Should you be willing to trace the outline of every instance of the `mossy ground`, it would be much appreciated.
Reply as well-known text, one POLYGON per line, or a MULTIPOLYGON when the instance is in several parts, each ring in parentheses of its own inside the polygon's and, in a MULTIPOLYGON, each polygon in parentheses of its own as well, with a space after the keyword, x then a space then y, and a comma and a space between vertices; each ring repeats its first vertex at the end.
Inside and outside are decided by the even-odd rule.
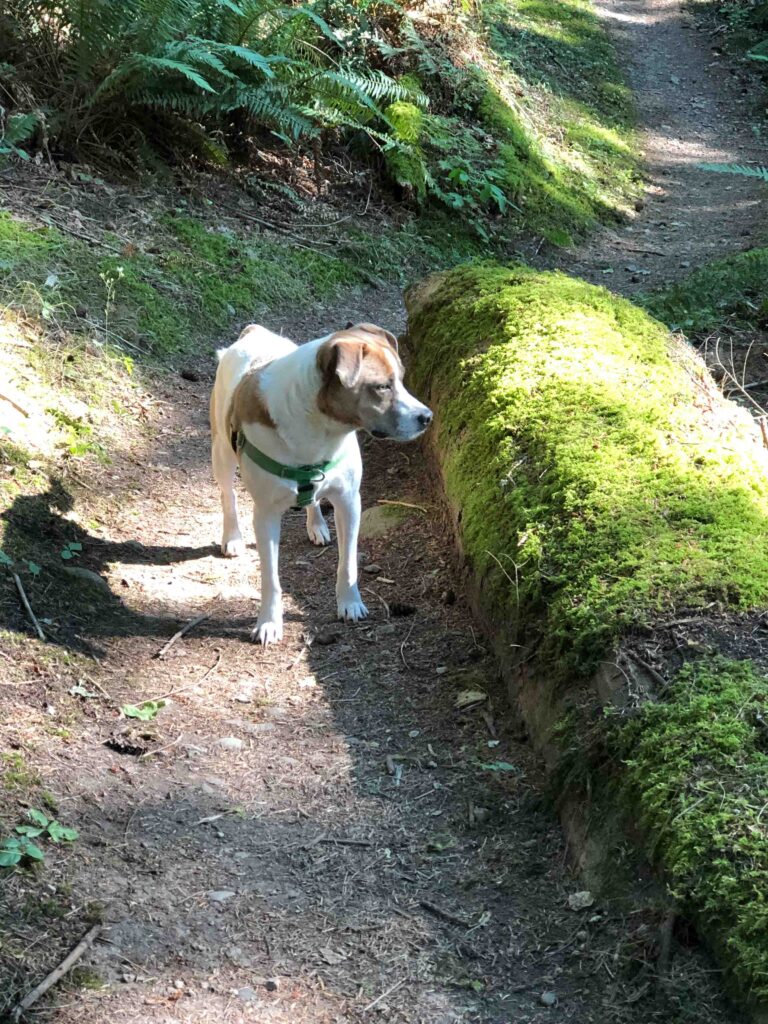
MULTIPOLYGON (((493 265, 458 268, 411 297, 409 340, 414 375, 436 410, 438 446, 449 500, 460 510, 464 549, 482 583, 485 606, 512 643, 537 643, 538 670, 565 686, 588 677, 628 631, 687 609, 718 603, 721 608, 752 609, 768 602, 768 468, 744 414, 736 411, 708 427, 702 366, 672 358, 668 331, 637 307, 603 290, 563 275, 493 265)), ((655 854, 698 917, 719 936, 729 968, 754 999, 768 998, 768 952, 764 940, 768 826, 762 819, 766 774, 761 706, 767 683, 747 665, 717 663, 684 672, 664 698, 611 730, 613 751, 625 764, 625 790, 642 809, 655 854)))

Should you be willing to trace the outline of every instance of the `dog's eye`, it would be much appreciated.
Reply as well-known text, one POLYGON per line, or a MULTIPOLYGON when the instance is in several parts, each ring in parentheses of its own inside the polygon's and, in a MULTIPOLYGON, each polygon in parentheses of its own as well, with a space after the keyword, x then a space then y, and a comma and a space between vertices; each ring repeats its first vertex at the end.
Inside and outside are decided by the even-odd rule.
POLYGON ((388 392, 392 390, 391 384, 387 383, 383 383, 379 384, 373 385, 373 390, 379 394, 388 392))

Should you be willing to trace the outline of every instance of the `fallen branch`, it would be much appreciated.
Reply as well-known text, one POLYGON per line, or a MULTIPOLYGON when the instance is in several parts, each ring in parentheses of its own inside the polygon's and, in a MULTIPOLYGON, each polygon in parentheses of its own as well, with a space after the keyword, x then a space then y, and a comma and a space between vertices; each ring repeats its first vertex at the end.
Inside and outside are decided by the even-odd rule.
POLYGON ((419 905, 423 908, 435 916, 447 922, 468 930, 471 926, 467 921, 425 900, 420 900, 419 905))
POLYGON ((63 977, 91 945, 103 927, 99 924, 95 924, 86 934, 83 938, 60 964, 44 978, 42 982, 18 1003, 11 1013, 11 1020, 15 1022, 19 1021, 23 1014, 63 977))
POLYGON ((395 500, 383 499, 378 499, 378 504, 402 507, 416 510, 426 514, 428 510, 425 507, 407 502, 395 500))
POLYGON ((211 613, 210 611, 198 616, 189 622, 174 634, 168 641, 154 656, 157 659, 162 659, 174 645, 181 638, 202 622, 210 617, 211 613))
POLYGON ((393 993, 404 984, 406 979, 404 978, 392 985, 375 999, 363 1008, 362 1013, 366 1013, 378 1004, 382 1000, 393 993))
POLYGON ((25 408, 20 405, 10 396, 4 393, 0 393, 0 399, 4 400, 20 413, 27 418, 29 418, 30 414, 25 408))
POLYGON ((17 573, 11 573, 24 608, 30 620, 34 626, 40 640, 46 641, 47 639, 34 612, 31 607, 20 578, 17 573))

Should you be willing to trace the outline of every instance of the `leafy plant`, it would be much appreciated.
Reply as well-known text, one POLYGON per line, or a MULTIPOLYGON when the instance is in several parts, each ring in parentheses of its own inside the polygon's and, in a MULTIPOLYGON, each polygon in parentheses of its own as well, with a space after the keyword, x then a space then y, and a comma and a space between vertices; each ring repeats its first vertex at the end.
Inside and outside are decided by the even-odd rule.
POLYGON ((26 860, 37 861, 44 860, 44 851, 31 840, 43 838, 57 844, 61 842, 73 842, 80 836, 77 830, 62 825, 58 820, 50 818, 40 810, 30 809, 27 814, 31 824, 17 825, 14 830, 18 835, 6 839, 0 846, 0 867, 12 867, 26 860))
MULTIPOLYGON (((4 551, 0 548, 0 565, 12 570, 16 567, 16 564, 12 558, 4 551)), ((23 560, 26 567, 32 576, 35 577, 39 575, 42 571, 41 566, 32 560, 23 560)))
MULTIPOLYGON (((712 172, 729 174, 757 178, 768 183, 768 168, 761 166, 752 167, 747 165, 712 163, 702 163, 697 165, 699 169, 712 172)), ((764 59, 768 60, 768 55, 764 59)))
POLYGON ((150 721, 155 719, 162 708, 168 703, 164 700, 148 700, 139 705, 125 704, 119 709, 125 717, 137 719, 143 721, 150 721))
POLYGON ((82 550, 82 544, 79 542, 68 542, 60 552, 60 555, 63 560, 70 560, 76 557, 82 550))

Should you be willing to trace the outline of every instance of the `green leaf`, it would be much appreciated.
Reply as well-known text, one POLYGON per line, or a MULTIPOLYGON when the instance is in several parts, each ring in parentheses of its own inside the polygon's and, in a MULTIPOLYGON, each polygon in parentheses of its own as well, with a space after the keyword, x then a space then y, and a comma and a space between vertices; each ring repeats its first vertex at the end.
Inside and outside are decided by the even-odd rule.
POLYGON ((16 865, 21 859, 21 854, 18 850, 5 848, 0 850, 0 867, 10 867, 16 865))
POLYGON ((8 566, 13 565, 13 561, 4 551, 0 550, 0 564, 8 566))
POLYGON ((122 713, 125 717, 138 719, 144 721, 149 721, 155 719, 158 713, 167 704, 164 699, 159 701, 146 701, 139 705, 133 705, 129 704, 123 705, 120 709, 122 713))
POLYGON ((74 552, 78 552, 82 551, 82 543, 78 542, 72 542, 68 544, 70 551, 74 552))
POLYGON ((62 559, 67 560, 71 559, 73 556, 72 552, 67 548, 61 550, 60 555, 62 559))
POLYGON ((2 843, 2 848, 15 849, 21 847, 21 840, 14 838, 8 838, 2 843))
POLYGON ((30 838, 35 838, 42 835, 45 829, 40 827, 23 825, 15 826, 15 831, 21 835, 30 838))
POLYGON ((23 855, 31 859, 40 861, 44 860, 44 852, 39 847, 32 843, 25 843, 22 849, 23 855))
POLYGON ((79 683, 72 686, 68 691, 71 696, 79 696, 85 698, 94 698, 98 697, 98 693, 87 690, 87 688, 80 683, 79 683))
POLYGON ((28 569, 31 574, 36 577, 42 572, 41 567, 36 563, 32 561, 27 561, 28 569))
POLYGON ((49 818, 44 813, 39 810, 33 808, 28 810, 27 815, 30 820, 44 828, 48 826, 49 822, 49 818))
POLYGON ((75 829, 66 827, 62 825, 57 821, 52 821, 48 827, 48 834, 53 842, 66 841, 72 842, 79 837, 79 832, 75 829))
POLYGON ((479 767, 484 770, 494 772, 518 772, 521 770, 511 763, 503 761, 496 761, 489 763, 480 763, 479 767))

